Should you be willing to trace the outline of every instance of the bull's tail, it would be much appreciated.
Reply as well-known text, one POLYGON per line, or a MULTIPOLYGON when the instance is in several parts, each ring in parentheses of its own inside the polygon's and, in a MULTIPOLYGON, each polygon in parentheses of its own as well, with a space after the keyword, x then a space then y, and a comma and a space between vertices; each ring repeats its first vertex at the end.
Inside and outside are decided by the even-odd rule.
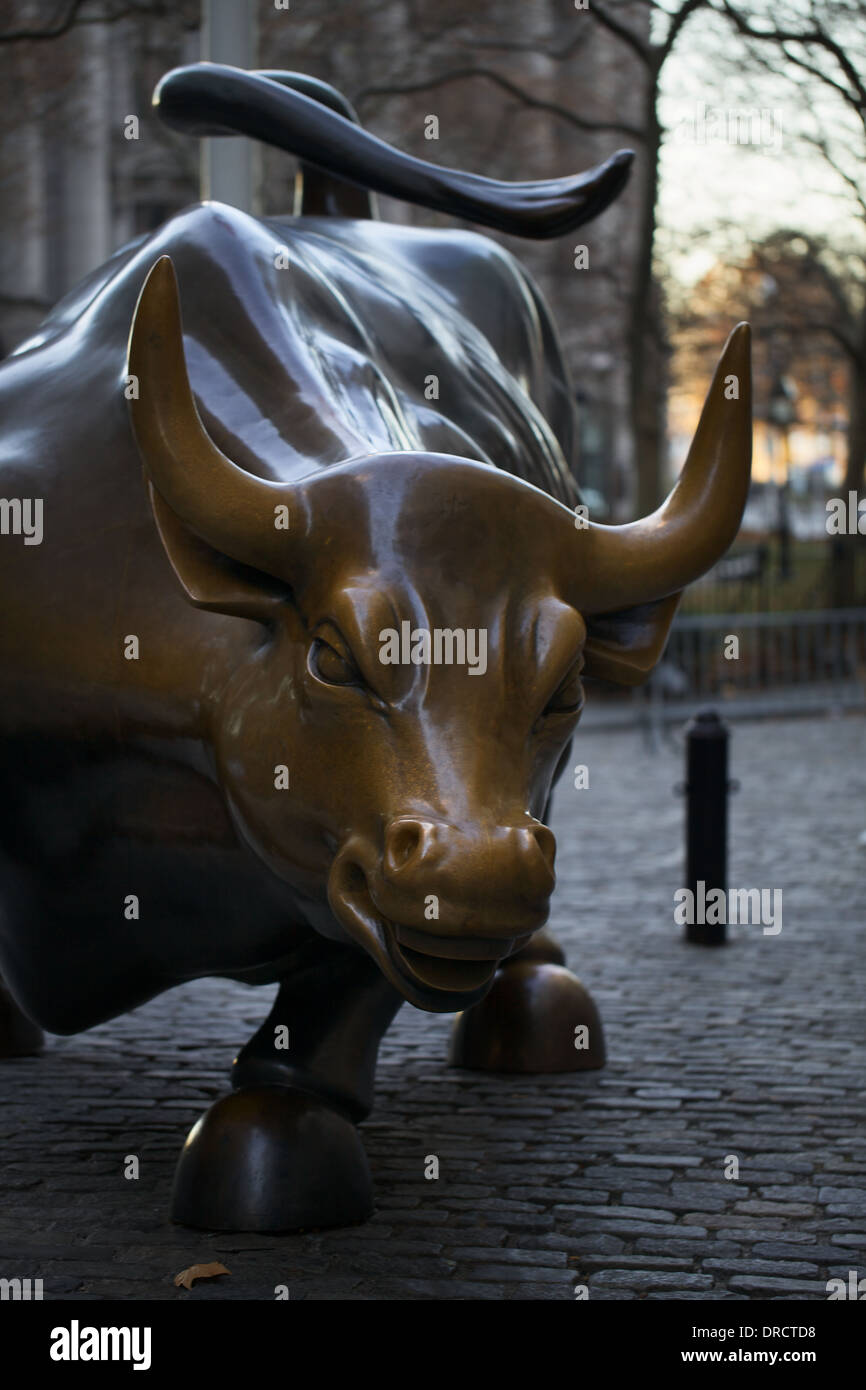
POLYGON ((545 240, 568 232, 600 214, 619 195, 629 175, 633 152, 622 149, 601 164, 581 174, 559 179, 525 182, 503 182, 439 166, 405 154, 361 128, 353 108, 333 87, 305 75, 285 72, 250 72, 220 64, 203 63, 174 69, 159 81, 153 100, 161 118, 175 130, 200 136, 241 134, 284 149, 301 159, 303 197, 296 197, 296 211, 359 217, 372 215, 370 192, 377 192, 520 236, 545 240))

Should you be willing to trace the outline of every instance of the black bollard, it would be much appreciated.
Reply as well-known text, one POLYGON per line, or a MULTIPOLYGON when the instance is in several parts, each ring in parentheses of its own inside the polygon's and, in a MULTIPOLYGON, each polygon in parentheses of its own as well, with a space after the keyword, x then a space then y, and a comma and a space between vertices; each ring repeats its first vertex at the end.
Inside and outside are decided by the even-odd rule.
MULTIPOLYGON (((687 727, 686 814, 686 882, 693 895, 696 919, 711 889, 721 889, 727 897, 727 862, 728 728, 713 709, 699 711, 687 727)), ((726 922, 709 923, 696 921, 686 925, 686 941, 711 946, 724 944, 726 939, 726 922)))

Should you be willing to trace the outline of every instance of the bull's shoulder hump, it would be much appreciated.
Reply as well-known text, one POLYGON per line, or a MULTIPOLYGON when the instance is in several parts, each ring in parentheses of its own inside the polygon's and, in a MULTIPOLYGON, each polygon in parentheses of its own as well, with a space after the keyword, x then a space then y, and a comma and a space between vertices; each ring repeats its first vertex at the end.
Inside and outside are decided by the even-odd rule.
POLYGON ((246 264, 269 251, 272 240, 262 222, 237 209, 218 203, 197 203, 180 210, 152 232, 141 235, 118 249, 106 262, 96 268, 59 301, 29 338, 16 347, 9 360, 14 360, 44 348, 75 327, 92 325, 103 337, 116 318, 124 340, 129 327, 129 319, 147 273, 161 256, 169 255, 182 275, 211 264, 227 267, 246 264))
POLYGON ((471 230, 431 228, 369 220, 300 217, 296 219, 270 219, 268 225, 290 238, 294 231, 302 235, 309 233, 343 246, 348 252, 399 259, 423 275, 434 271, 436 279, 472 273, 488 277, 490 281, 511 288, 522 297, 525 274, 516 258, 505 248, 488 236, 471 230))

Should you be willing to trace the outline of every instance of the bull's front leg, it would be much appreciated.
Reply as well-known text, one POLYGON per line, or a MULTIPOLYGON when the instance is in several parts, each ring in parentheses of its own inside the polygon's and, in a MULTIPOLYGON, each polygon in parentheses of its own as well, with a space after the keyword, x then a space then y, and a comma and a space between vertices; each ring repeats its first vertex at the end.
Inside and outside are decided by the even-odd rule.
POLYGON ((378 1045, 403 1000, 366 954, 316 938, 301 948, 281 986, 269 1017, 233 1063, 233 1092, 216 1102, 194 1126, 181 1153, 175 1177, 172 1216, 182 1224, 214 1230, 276 1231, 345 1225, 366 1219, 373 1210, 372 1182, 356 1124, 371 1108, 378 1045))
POLYGON ((451 1038, 448 1064, 458 1068, 509 1073, 553 1073, 598 1069, 605 1065, 605 1045, 600 1017, 592 997, 578 979, 565 968, 565 955, 551 933, 542 929, 521 951, 506 959, 496 973, 490 990, 479 1004, 457 1016, 451 1038))

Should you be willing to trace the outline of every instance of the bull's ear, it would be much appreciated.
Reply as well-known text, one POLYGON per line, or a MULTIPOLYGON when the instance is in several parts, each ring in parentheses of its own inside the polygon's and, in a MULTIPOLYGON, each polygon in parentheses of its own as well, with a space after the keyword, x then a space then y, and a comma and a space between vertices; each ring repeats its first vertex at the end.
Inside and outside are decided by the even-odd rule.
POLYGON ((681 596, 681 591, 662 599, 604 614, 585 618, 587 625, 587 637, 584 649, 585 662, 584 675, 626 685, 639 685, 650 673, 662 655, 673 618, 681 596))
POLYGON ((237 562, 208 545, 190 530, 150 483, 149 493, 157 528, 170 563, 189 601, 198 608, 249 618, 266 623, 288 596, 287 586, 265 574, 237 562))

